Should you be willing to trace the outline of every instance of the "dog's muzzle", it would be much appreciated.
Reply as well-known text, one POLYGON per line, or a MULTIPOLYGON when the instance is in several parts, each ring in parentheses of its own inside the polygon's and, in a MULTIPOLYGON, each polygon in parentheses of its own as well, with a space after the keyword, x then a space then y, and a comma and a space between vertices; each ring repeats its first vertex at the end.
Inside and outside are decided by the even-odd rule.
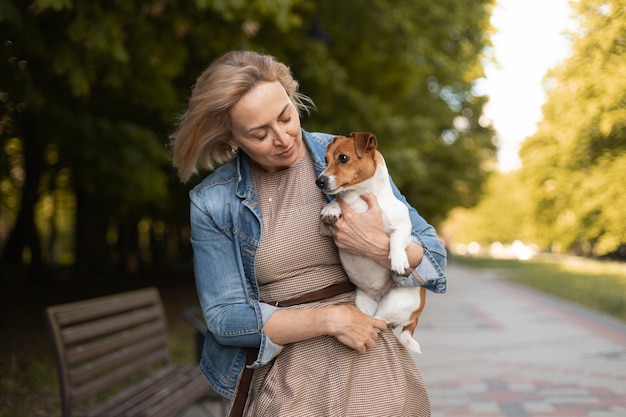
POLYGON ((328 177, 324 175, 322 175, 316 179, 316 184, 320 189, 325 190, 326 190, 328 183, 328 177))

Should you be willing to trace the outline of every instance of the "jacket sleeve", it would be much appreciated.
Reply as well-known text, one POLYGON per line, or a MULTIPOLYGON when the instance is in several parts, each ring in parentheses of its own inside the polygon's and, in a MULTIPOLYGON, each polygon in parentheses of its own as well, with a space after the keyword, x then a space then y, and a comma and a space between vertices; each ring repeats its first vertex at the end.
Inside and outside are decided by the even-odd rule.
POLYGON ((273 343, 262 330, 264 324, 278 308, 258 301, 258 292, 256 288, 251 288, 249 282, 246 278, 240 251, 242 250, 235 240, 236 231, 227 225, 217 225, 210 214, 192 200, 190 208, 191 232, 191 241, 194 257, 194 266, 196 285, 203 314, 208 330, 220 345, 239 347, 259 347, 258 366, 268 362, 279 353, 282 347, 273 343))

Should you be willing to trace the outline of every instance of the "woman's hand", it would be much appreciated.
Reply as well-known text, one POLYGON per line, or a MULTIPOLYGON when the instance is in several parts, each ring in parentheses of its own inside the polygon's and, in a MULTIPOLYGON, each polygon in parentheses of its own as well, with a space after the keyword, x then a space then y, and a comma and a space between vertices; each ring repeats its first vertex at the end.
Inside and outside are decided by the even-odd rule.
POLYGON ((332 226, 332 232, 335 243, 338 248, 343 249, 354 254, 367 257, 375 260, 384 265, 388 265, 389 245, 389 238, 386 234, 383 227, 382 212, 375 195, 371 194, 365 194, 360 197, 367 203, 368 207, 367 211, 363 213, 358 213, 352 210, 342 199, 337 198, 342 211, 342 217, 337 220, 332 226))
MULTIPOLYGON (((383 225, 382 212, 375 195, 371 194, 365 194, 360 196, 368 205, 367 211, 363 213, 357 213, 350 208, 348 204, 338 197, 338 201, 342 211, 342 215, 330 228, 336 246, 354 254, 370 258, 386 268, 390 268, 389 251, 389 238, 385 232, 383 225)), ((421 262, 424 252, 423 247, 412 241, 407 248, 407 253, 412 270, 421 262)))
POLYGON ((329 333, 335 337, 338 341, 362 354, 374 347, 378 338, 380 331, 385 330, 387 326, 386 322, 382 320, 376 319, 362 312, 354 306, 348 305, 339 305, 327 308, 327 316, 329 333))

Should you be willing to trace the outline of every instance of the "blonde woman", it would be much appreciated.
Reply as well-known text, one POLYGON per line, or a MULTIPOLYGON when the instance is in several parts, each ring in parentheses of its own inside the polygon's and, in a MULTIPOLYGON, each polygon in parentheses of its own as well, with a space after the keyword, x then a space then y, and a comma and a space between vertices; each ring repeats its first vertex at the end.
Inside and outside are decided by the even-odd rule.
MULTIPOLYGON (((301 128, 299 115, 312 107, 312 102, 298 92, 298 85, 287 66, 270 56, 248 51, 233 51, 214 61, 196 81, 187 108, 172 139, 173 163, 184 183, 201 167, 215 170, 190 192, 192 235, 196 284, 207 328, 201 363, 202 371, 217 392, 232 399, 230 415, 275 416, 430 416, 430 406, 427 392, 416 364, 383 322, 364 314, 354 306, 355 292, 340 264, 336 247, 348 249, 388 266, 388 239, 382 228, 380 210, 374 196, 364 196, 370 208, 366 213, 357 214, 344 207, 344 216, 336 223, 334 238, 319 234, 319 212, 327 200, 314 181, 325 166, 324 151, 334 135, 308 132, 301 128)), ((444 292, 446 252, 432 227, 410 206, 413 242, 407 250, 413 271, 400 285, 419 285, 416 275, 434 292, 444 292)), ((406 201, 394 186, 397 196, 406 201)))

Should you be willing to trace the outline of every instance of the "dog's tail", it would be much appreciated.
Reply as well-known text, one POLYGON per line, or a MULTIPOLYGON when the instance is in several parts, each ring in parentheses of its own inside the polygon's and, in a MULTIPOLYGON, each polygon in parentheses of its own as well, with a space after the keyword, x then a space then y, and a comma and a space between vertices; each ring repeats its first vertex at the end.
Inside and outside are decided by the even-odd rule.
POLYGON ((398 336, 399 342, 409 350, 421 354, 421 348, 419 344, 413 337, 412 332, 404 328, 398 336))

